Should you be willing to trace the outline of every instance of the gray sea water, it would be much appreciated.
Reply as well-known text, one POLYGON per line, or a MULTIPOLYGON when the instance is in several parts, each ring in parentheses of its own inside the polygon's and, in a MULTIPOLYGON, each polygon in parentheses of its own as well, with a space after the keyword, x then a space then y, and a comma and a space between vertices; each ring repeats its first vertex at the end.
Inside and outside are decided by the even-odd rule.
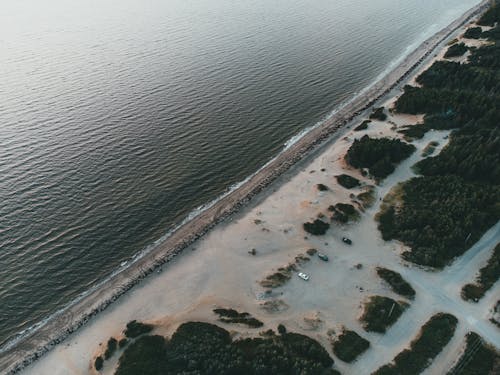
POLYGON ((3 0, 0 5, 0 343, 4 344, 60 309, 133 256, 154 243, 199 206, 212 200, 275 156, 292 136, 326 118, 334 109, 371 83, 425 39, 452 21, 480 0, 123 0, 3 0))

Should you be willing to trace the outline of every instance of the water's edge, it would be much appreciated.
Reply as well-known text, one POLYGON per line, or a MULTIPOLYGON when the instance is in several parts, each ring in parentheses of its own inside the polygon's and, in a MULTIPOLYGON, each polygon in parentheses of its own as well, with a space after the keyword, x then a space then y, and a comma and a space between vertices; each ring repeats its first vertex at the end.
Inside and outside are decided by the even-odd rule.
POLYGON ((124 265, 94 287, 48 318, 34 326, 24 334, 8 342, 0 348, 0 366, 9 374, 15 373, 32 363, 86 323, 99 312, 106 308, 157 268, 169 261, 215 226, 243 207, 253 198, 299 161, 319 150, 327 143, 328 138, 409 79, 410 74, 426 60, 461 27, 488 7, 489 1, 484 0, 449 25, 422 43, 383 78, 373 84, 332 113, 330 117, 289 140, 284 150, 255 173, 233 187, 217 199, 191 213, 182 223, 156 243, 138 255, 128 264, 124 265))

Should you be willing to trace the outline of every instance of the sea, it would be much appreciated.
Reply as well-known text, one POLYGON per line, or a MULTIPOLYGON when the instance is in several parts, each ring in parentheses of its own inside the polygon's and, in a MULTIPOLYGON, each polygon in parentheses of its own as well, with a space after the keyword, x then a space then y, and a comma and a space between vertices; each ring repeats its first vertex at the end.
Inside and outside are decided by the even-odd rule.
POLYGON ((423 41, 477 4, 477 0, 284 0, 3 0, 0 5, 0 353, 107 277, 157 246, 174 228, 198 213, 297 140, 299 135, 327 119, 338 108, 380 78, 423 41))

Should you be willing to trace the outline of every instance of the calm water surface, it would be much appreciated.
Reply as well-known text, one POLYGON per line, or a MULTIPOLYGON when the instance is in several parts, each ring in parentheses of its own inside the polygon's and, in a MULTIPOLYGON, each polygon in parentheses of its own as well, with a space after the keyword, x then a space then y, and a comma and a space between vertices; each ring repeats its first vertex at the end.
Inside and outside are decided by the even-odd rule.
POLYGON ((279 152, 291 136, 323 119, 338 105, 369 84, 394 61, 478 2, 478 0, 254 0, 250 1, 234 0, 3 0, 0 5, 0 344, 49 316, 110 273, 123 262, 157 240, 195 208, 211 200, 233 184, 244 179, 279 152))

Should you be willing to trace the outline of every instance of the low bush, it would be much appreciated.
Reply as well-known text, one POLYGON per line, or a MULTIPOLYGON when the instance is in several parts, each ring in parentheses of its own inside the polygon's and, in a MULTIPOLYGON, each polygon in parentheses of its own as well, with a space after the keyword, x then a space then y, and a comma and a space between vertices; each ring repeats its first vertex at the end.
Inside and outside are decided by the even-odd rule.
POLYGON ((220 308, 218 309, 214 309, 213 312, 219 315, 221 322, 228 323, 237 323, 246 325, 252 328, 258 328, 263 326, 262 322, 254 318, 248 313, 245 312, 241 313, 233 309, 224 309, 220 308))
POLYGON ((387 328, 393 325, 397 321, 404 311, 407 306, 405 303, 396 301, 390 298, 381 296, 371 296, 368 301, 365 302, 363 314, 360 319, 365 330, 371 332, 385 333, 387 328))
POLYGON ((104 361, 102 357, 100 356, 99 356, 95 359, 94 366, 97 371, 100 371, 103 367, 104 361))
POLYGON ((315 235, 324 235, 331 225, 322 221, 323 220, 316 219, 315 221, 311 223, 311 222, 304 223, 303 226, 304 230, 309 233, 315 235))
POLYGON ((427 125, 423 124, 418 124, 414 125, 408 125, 403 128, 404 129, 398 130, 398 133, 404 134, 405 140, 409 141, 423 138, 428 131, 431 130, 427 125))
POLYGON ((329 189, 326 185, 322 184, 317 184, 316 186, 319 191, 328 191, 329 189))
POLYGON ((409 299, 413 299, 415 296, 415 291, 409 283, 398 273, 394 271, 385 268, 377 267, 376 271, 379 277, 386 281, 394 292, 400 295, 409 299))
POLYGON ((435 141, 432 141, 423 149, 422 154, 423 157, 427 157, 433 154, 439 144, 439 143, 435 141))
POLYGON ((373 373, 376 375, 398 375, 402 374, 409 375, 418 375, 429 366, 433 359, 437 356, 453 337, 457 323, 457 319, 452 315, 443 313, 439 313, 430 318, 421 329, 419 334, 411 343, 409 349, 405 349, 395 357, 392 363, 385 365, 373 373))
POLYGON ((344 330, 337 339, 333 342, 332 346, 334 354, 340 359, 345 362, 349 363, 353 361, 357 358, 368 349, 370 345, 369 341, 365 339, 353 331, 348 330, 344 330))
POLYGON ((128 323, 127 322, 126 328, 124 332, 125 336, 129 338, 135 338, 143 334, 148 333, 152 331, 153 327, 152 325, 139 322, 135 320, 132 321, 128 323))
POLYGON ((344 203, 338 203, 334 206, 331 206, 328 208, 332 207, 334 213, 331 220, 337 221, 342 223, 346 223, 353 220, 357 220, 360 216, 359 212, 358 212, 353 205, 344 203))
POLYGON ((446 58, 458 57, 463 55, 467 52, 468 48, 464 43, 459 43, 453 45, 449 47, 444 56, 446 58))
POLYGON ((371 138, 366 135, 359 139, 354 141, 346 154, 345 159, 350 165, 356 168, 368 168, 371 175, 378 179, 385 178, 394 171, 396 164, 409 157, 416 149, 413 145, 405 143, 398 139, 380 138, 381 139, 371 138))
POLYGON ((373 119, 381 121, 385 121, 387 118, 387 116, 384 111, 384 107, 380 107, 375 109, 374 109, 370 115, 370 119, 373 119))
POLYGON ((482 28, 480 27, 472 27, 467 29, 463 36, 465 37, 463 38, 473 39, 477 39, 481 38, 482 30, 482 28))
POLYGON ((106 359, 106 360, 112 357, 115 352, 117 348, 117 341, 115 338, 111 337, 108 341, 107 344, 107 348, 104 354, 104 359, 106 359))
POLYGON ((338 183, 345 188, 349 189, 354 188, 360 185, 360 181, 357 179, 347 174, 337 175, 336 178, 338 183))
POLYGON ((476 302, 483 297, 486 292, 499 280, 500 276, 500 242, 495 248, 485 267, 481 268, 475 283, 466 285, 462 288, 461 295, 463 299, 476 302))
POLYGON ((355 128, 354 127, 354 131, 359 131, 366 130, 371 122, 371 120, 365 120, 359 125, 355 128))

